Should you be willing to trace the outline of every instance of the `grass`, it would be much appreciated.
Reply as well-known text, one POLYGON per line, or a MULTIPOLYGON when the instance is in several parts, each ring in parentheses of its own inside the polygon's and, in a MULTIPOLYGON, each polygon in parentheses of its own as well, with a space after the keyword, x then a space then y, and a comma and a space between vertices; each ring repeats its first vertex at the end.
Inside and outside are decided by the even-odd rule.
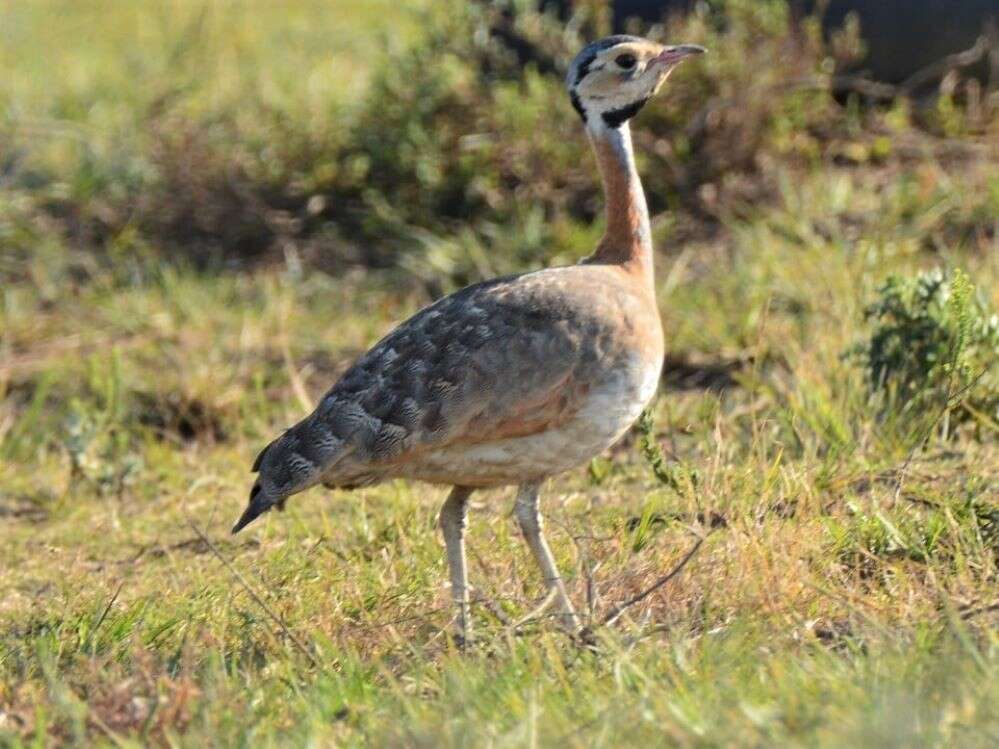
POLYGON ((252 92, 256 104, 278 108, 292 103, 299 111, 321 117, 330 97, 344 98, 360 95, 372 58, 406 39, 416 31, 418 0, 409 0, 403 5, 382 1, 339 0, 334 4, 306 0, 282 6, 244 0, 207 4, 191 0, 172 0, 155 7, 101 0, 77 3, 66 0, 47 0, 31 6, 6 1, 1 7, 4 23, 0 59, 7 73, 0 85, 0 96, 12 108, 7 114, 15 122, 23 117, 35 122, 48 118, 113 136, 134 135, 129 126, 166 89, 176 90, 189 108, 205 110, 252 92))
MULTIPOLYGON (((107 265, 37 223, 30 230, 42 244, 0 258, 0 581, 0 744, 233 744, 518 745, 991 746, 999 737, 999 598, 999 445, 988 425, 922 441, 882 418, 867 397, 863 372, 845 353, 868 335, 863 313, 886 277, 938 266, 964 269, 987 304, 999 307, 999 254, 995 231, 996 159, 951 155, 965 140, 929 141, 900 163, 809 162, 772 164, 770 199, 724 211, 715 230, 685 239, 670 221, 658 221, 658 291, 671 354, 663 386, 644 428, 589 466, 548 482, 544 503, 552 545, 576 603, 596 619, 673 568, 699 536, 705 543, 679 576, 581 649, 544 617, 515 633, 506 627, 538 605, 542 585, 512 521, 510 491, 475 494, 469 540, 473 586, 490 603, 474 606, 479 645, 462 655, 445 634, 450 617, 443 550, 435 525, 442 489, 401 482, 341 495, 312 489, 236 538, 226 533, 247 499, 252 458, 271 435, 298 418, 360 351, 429 299, 424 286, 399 283, 400 271, 329 274, 288 261, 210 273, 128 248, 107 265)), ((200 6, 181 3, 177 26, 158 26, 151 10, 107 3, 108 29, 84 36, 90 16, 76 4, 2 5, 8 42, 3 102, 20 106, 17 122, 53 116, 61 103, 108 145, 130 133, 144 93, 120 49, 160 49, 133 30, 175 43, 200 6), (45 67, 24 49, 43 36, 63 52, 45 67), (121 104, 106 122, 100 101, 121 104), (73 78, 73 43, 85 58, 73 78)), ((325 4, 300 2, 289 16, 238 4, 209 6, 201 33, 222 71, 189 100, 246 91, 263 98, 268 86, 240 87, 247 68, 281 83, 273 93, 308 109, 310 78, 295 75, 328 59, 325 30, 367 50, 356 30, 387 15, 362 2, 341 17, 325 4), (304 40, 285 55, 286 34, 304 40)), ((53 135, 24 157, 52 169, 68 163, 53 135)), ((572 229, 582 257, 599 229, 579 221, 572 229)), ((366 85, 361 72, 323 84, 339 92, 366 85)), ((596 179, 588 160, 579 175, 596 179)))

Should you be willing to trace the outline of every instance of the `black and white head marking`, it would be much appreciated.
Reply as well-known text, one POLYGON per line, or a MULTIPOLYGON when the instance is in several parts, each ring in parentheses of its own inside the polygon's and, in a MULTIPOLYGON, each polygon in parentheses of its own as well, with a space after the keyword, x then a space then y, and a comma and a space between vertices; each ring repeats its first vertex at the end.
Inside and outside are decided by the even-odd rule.
POLYGON ((587 112, 576 89, 591 71, 603 69, 604 65, 599 63, 594 69, 594 64, 600 52, 622 43, 644 41, 637 37, 626 35, 615 35, 592 42, 580 52, 579 52, 570 67, 566 81, 572 105, 585 123, 587 119, 587 112))
POLYGON ((591 43, 577 55, 569 69, 566 82, 572 104, 589 129, 619 128, 639 111, 656 92, 676 64, 690 54, 703 52, 702 48, 691 45, 669 47, 638 37, 626 35, 615 35, 591 43))

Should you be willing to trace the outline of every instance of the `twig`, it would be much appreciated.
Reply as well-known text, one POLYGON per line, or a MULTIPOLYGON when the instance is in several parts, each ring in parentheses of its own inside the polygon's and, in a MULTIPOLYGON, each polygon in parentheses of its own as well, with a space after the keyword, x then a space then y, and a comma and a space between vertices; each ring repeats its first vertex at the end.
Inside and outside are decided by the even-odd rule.
POLYGON ((295 366, 291 356, 290 347, 286 335, 283 337, 281 349, 282 356, 293 392, 302 409, 303 413, 307 413, 311 411, 312 405, 303 381, 298 370, 295 366))
POLYGON ((487 596, 480 591, 476 591, 472 600, 475 603, 480 604, 494 616, 503 626, 511 627, 511 620, 493 599, 487 596))
POLYGON ((581 535, 573 534, 569 527, 560 523, 576 548, 579 561, 580 574, 584 581, 587 607, 586 614, 586 626, 592 624, 598 597, 594 574, 600 567, 601 563, 593 564, 589 550, 589 542, 594 541, 600 542, 613 540, 613 536, 600 537, 593 534, 592 522, 589 522, 589 534, 581 535))
POLYGON ((917 453, 921 450, 927 440, 948 411, 960 402, 960 398, 978 384, 988 370, 984 368, 978 375, 954 393, 949 393, 943 406, 916 441, 896 474, 895 484, 892 503, 896 503, 901 496, 906 474, 917 453))
POLYGON ((114 592, 104 609, 102 613, 96 622, 93 628, 94 632, 98 630, 106 618, 117 599, 121 591, 125 581, 121 581, 114 592))
MULTIPOLYGON (((892 100, 901 96, 910 97, 923 86, 941 77, 953 69, 968 67, 975 64, 988 55, 994 46, 993 35, 984 34, 978 38, 973 46, 966 50, 942 58, 917 71, 899 85, 874 80, 858 75, 844 74, 831 77, 828 83, 829 89, 834 92, 854 92, 875 100, 892 100)), ((818 77, 811 77, 795 83, 794 88, 811 89, 822 89, 826 87, 822 79, 818 77)))
POLYGON ((678 575, 699 550, 704 541, 703 537, 697 540, 693 546, 673 569, 639 594, 613 608, 601 621, 601 626, 611 626, 627 609, 643 600, 678 575))
POLYGON ((279 615, 273 611, 263 599, 258 595, 241 574, 222 554, 212 541, 192 522, 188 520, 188 525, 202 540, 213 554, 227 569, 250 596, 279 627, 291 641, 317 668, 322 669, 323 665, 314 654, 294 634, 279 615))
MULTIPOLYGON (((831 78, 829 85, 831 90, 836 93, 845 92, 857 93, 872 99, 885 100, 892 100, 899 96, 900 92, 899 88, 891 84, 877 81, 855 75, 839 75, 831 78)), ((817 81, 808 88, 823 88, 817 81)))
POLYGON ((992 603, 975 608, 966 608, 958 612, 959 618, 965 621, 979 615, 996 611, 999 611, 999 600, 992 603))
POLYGON ((899 497, 906 501, 926 507, 937 509, 941 509, 941 504, 937 502, 933 502, 911 494, 903 494, 899 497))
POLYGON ((594 576, 596 568, 591 562, 588 550, 580 546, 582 552, 580 560, 586 585, 587 619, 588 623, 593 621, 595 611, 598 601, 598 596, 594 576))
MULTIPOLYGON (((509 627, 512 621, 499 606, 494 599, 482 591, 477 586, 472 589, 472 594, 471 603, 480 604, 488 611, 505 627, 509 627)), ((483 574, 483 578, 487 580, 493 577, 491 568, 490 568, 474 546, 468 548, 468 554, 483 574)))
POLYGON ((983 34, 977 38, 975 44, 970 48, 964 51, 949 55, 923 68, 912 75, 899 86, 899 90, 905 94, 910 94, 921 86, 956 68, 967 67, 976 63, 987 55, 993 46, 992 34, 983 34))

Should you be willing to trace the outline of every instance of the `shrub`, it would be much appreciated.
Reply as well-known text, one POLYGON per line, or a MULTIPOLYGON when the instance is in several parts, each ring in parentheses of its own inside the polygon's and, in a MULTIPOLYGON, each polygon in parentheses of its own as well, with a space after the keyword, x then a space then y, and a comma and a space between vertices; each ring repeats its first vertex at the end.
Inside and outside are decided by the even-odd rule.
POLYGON ((999 424, 999 318, 976 293, 967 275, 960 271, 949 273, 938 269, 909 277, 892 276, 880 287, 878 299, 866 308, 865 317, 873 325, 869 339, 851 353, 866 367, 866 380, 872 396, 880 400, 883 415, 899 417, 906 425, 924 425, 947 436, 963 423, 974 423, 979 429, 998 430, 999 424))

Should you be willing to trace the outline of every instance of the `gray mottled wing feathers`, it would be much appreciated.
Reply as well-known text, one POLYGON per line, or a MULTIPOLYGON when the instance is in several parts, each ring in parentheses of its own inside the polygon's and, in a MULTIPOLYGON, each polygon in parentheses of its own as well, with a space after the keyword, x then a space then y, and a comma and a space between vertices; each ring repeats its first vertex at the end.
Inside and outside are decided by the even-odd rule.
POLYGON ((358 486, 393 474, 393 467, 419 460, 419 454, 458 442, 471 443, 539 432, 573 408, 573 378, 599 344, 602 333, 586 312, 599 304, 592 290, 580 292, 577 272, 571 280, 566 274, 546 271, 510 279, 498 279, 465 289, 426 308, 391 332, 358 360, 324 396, 313 413, 265 449, 255 465, 261 470, 261 481, 274 496, 291 494, 320 482, 330 486, 358 486))
POLYGON ((475 441, 489 438, 489 433, 528 409, 536 409, 572 371, 576 344, 569 326, 559 330, 559 317, 569 312, 529 303, 530 285, 499 280, 470 288, 442 300, 402 324, 365 354, 323 398, 315 412, 307 421, 308 442, 320 441, 330 435, 354 447, 350 460, 334 454, 320 458, 322 479, 336 484, 338 474, 350 483, 370 471, 458 440, 475 441))

